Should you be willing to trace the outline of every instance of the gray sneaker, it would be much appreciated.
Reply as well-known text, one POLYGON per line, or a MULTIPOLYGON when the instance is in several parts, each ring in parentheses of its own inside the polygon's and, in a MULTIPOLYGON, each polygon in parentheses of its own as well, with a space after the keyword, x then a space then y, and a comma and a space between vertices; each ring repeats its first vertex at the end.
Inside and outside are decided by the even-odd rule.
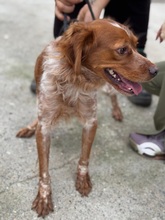
POLYGON ((129 136, 129 140, 131 147, 141 155, 145 155, 155 157, 153 156, 161 155, 165 155, 165 130, 155 135, 147 135, 136 133, 131 133, 129 136))

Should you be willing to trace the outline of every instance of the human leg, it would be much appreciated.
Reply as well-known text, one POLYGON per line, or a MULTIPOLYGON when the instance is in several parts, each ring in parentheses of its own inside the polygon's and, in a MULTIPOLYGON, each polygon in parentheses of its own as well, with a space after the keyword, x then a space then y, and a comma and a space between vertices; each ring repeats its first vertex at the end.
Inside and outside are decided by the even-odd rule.
MULTIPOLYGON (((146 56, 146 53, 144 52, 147 39, 147 34, 149 18, 150 9, 150 5, 151 1, 149 0, 136 0, 134 1, 128 0, 128 5, 130 13, 130 19, 129 21, 130 27, 138 37, 138 47, 137 49, 141 55, 146 56)), ((152 102, 152 97, 150 93, 149 93, 145 90, 144 90, 137 96, 133 96, 128 98, 133 104, 141 106, 146 107, 150 106, 152 102)))
POLYGON ((159 96, 159 98, 156 110, 154 116, 154 121, 155 127, 157 131, 149 134, 133 133, 131 133, 129 137, 130 145, 140 154, 146 154, 150 156, 163 155, 165 155, 165 105, 164 101, 165 91, 165 62, 159 62, 161 63, 157 63, 157 65, 159 69, 159 71, 158 75, 149 82, 145 83, 143 83, 143 86, 146 90, 152 94, 159 96))
POLYGON ((133 0, 128 0, 128 5, 130 16, 129 23, 130 27, 138 38, 138 46, 139 52, 144 51, 146 42, 147 40, 148 25, 149 21, 150 8, 151 0, 137 0, 131 1, 133 0))
MULTIPOLYGON (((149 18, 150 9, 150 5, 151 1, 149 0, 137 0, 131 1, 133 0, 128 0, 128 6, 130 14, 130 19, 129 21, 130 27, 138 37, 138 47, 137 49, 140 54, 144 56, 146 56, 146 53, 144 52, 147 39, 147 34, 149 18)), ((146 107, 150 106, 152 101, 152 97, 150 93, 149 93, 145 90, 144 90, 137 96, 133 96, 128 98, 132 103, 141 106, 146 107)))
POLYGON ((151 93, 159 96, 159 100, 157 106, 154 116, 154 122, 156 130, 160 131, 164 129, 165 129, 165 101, 164 103, 165 95, 165 61, 157 63, 158 69, 159 67, 159 72, 157 76, 150 81, 151 82, 145 83, 143 84, 143 88, 144 88, 149 92, 151 93))

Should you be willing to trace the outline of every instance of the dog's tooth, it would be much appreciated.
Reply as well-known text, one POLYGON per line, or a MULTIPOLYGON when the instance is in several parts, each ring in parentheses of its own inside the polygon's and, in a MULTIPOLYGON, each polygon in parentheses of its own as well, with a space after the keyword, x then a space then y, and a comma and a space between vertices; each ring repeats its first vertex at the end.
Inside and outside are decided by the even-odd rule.
POLYGON ((112 76, 114 73, 115 72, 111 69, 110 68, 109 72, 112 76))
POLYGON ((121 81, 120 78, 117 78, 117 74, 111 69, 108 70, 110 75, 114 77, 112 78, 114 78, 118 81, 121 81))
POLYGON ((110 68, 109 72, 115 79, 117 76, 113 70, 111 69, 110 68))

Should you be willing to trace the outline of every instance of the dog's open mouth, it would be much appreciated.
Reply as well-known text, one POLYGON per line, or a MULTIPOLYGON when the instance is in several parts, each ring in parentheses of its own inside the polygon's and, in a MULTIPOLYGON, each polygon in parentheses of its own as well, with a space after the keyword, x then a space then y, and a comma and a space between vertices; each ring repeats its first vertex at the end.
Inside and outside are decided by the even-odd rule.
POLYGON ((120 75, 115 71, 110 68, 106 68, 105 70, 104 68, 105 75, 113 82, 114 86, 116 86, 118 89, 123 91, 123 92, 128 94, 129 95, 137 95, 142 91, 142 87, 139 83, 133 82, 127 79, 120 75))

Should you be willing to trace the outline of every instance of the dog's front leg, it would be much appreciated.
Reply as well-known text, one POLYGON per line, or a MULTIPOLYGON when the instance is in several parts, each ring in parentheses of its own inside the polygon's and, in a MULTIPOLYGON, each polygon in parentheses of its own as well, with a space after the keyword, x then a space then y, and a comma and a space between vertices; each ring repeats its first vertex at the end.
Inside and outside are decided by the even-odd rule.
POLYGON ((44 217, 50 213, 52 210, 53 212, 53 205, 51 195, 51 188, 50 177, 48 169, 49 165, 49 160, 50 140, 50 132, 46 131, 46 129, 43 130, 43 128, 40 124, 40 122, 38 122, 36 133, 36 138, 38 154, 39 162, 39 186, 38 193, 32 205, 32 209, 36 211, 38 214, 38 216, 40 216, 44 217))
POLYGON ((97 120, 95 119, 93 119, 87 122, 86 123, 83 128, 82 139, 82 150, 79 162, 78 163, 77 175, 76 186, 76 190, 83 196, 88 196, 92 188, 92 184, 90 178, 88 170, 89 160, 92 144, 94 139, 97 127, 97 120))

